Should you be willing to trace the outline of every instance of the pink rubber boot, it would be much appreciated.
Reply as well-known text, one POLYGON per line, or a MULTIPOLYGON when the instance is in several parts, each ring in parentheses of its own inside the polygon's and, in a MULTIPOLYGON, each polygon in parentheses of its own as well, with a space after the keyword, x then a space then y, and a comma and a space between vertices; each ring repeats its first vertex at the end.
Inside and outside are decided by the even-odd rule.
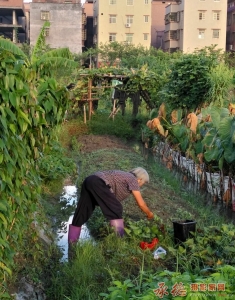
POLYGON ((110 224, 113 228, 114 227, 115 232, 120 236, 122 237, 124 234, 124 220, 122 219, 116 219, 114 220, 110 220, 110 224))

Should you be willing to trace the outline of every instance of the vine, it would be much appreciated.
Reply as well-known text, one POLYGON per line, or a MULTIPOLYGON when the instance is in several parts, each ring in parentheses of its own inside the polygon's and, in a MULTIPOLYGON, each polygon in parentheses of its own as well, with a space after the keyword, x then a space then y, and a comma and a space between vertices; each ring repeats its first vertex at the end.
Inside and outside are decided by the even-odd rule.
POLYGON ((1 195, 0 208, 0 277, 1 281, 0 296, 1 299, 9 298, 6 285, 7 279, 12 273, 12 268, 14 264, 14 256, 17 252, 18 247, 25 233, 34 219, 34 214, 36 210, 40 192, 40 179, 37 168, 38 159, 44 151, 45 146, 51 139, 54 127, 62 122, 66 110, 68 105, 69 95, 67 89, 60 87, 54 79, 46 77, 38 79, 35 70, 27 66, 20 60, 8 51, 1 49, 0 54, 0 127, 1 132, 0 141, 0 191, 1 195))

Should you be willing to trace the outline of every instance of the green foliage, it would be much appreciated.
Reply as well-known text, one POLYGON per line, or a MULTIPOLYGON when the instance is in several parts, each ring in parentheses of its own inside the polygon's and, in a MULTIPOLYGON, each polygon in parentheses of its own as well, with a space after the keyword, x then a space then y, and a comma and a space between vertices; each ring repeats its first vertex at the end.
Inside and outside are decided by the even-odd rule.
POLYGON ((204 117, 210 114, 211 118, 211 122, 202 122, 199 126, 201 132, 202 144, 204 147, 204 155, 207 162, 217 162, 217 165, 222 169, 224 169, 225 165, 223 167, 223 160, 229 164, 233 164, 235 162, 234 149, 234 116, 229 115, 229 110, 225 108, 211 107, 207 108, 202 110, 202 116, 204 117))
POLYGON ((193 238, 188 239, 181 245, 177 248, 168 247, 168 249, 177 259, 178 263, 178 267, 182 272, 185 271, 190 272, 194 274, 200 273, 202 269, 207 268, 215 268, 222 265, 229 265, 234 266, 235 262, 234 257, 234 248, 233 246, 235 242, 235 230, 234 225, 230 224, 221 224, 223 225, 212 226, 208 226, 204 228, 198 228, 193 238))
POLYGON ((49 21, 46 21, 43 25, 38 37, 35 45, 31 54, 31 62, 34 63, 37 59, 42 53, 42 52, 46 46, 45 35, 45 29, 51 26, 49 21))
POLYGON ((47 152, 45 149, 45 154, 38 160, 39 172, 42 179, 46 182, 53 180, 57 180, 76 173, 76 165, 72 159, 66 157, 65 152, 59 145, 54 143, 51 148, 47 152))
POLYGON ((94 133, 92 134, 102 134, 113 135, 121 138, 126 139, 136 138, 136 129, 134 129, 131 125, 131 117, 127 115, 123 117, 119 114, 115 116, 114 120, 110 119, 108 113, 104 111, 104 112, 100 111, 102 112, 97 112, 97 114, 93 116, 91 121, 88 124, 89 129, 94 133), (101 122, 100 121, 101 117, 107 121, 101 122))
POLYGON ((27 59, 27 57, 23 51, 16 45, 13 43, 12 43, 8 40, 2 37, 0 37, 0 46, 1 52, 4 50, 12 53, 16 56, 14 57, 18 57, 22 58, 27 59))
POLYGON ((178 59, 174 61, 171 67, 171 72, 168 78, 168 82, 164 89, 161 93, 163 96, 165 101, 170 104, 172 110, 180 108, 186 109, 191 111, 202 105, 207 99, 206 95, 211 86, 209 76, 212 67, 215 63, 208 57, 203 55, 189 54, 185 55, 178 59))
POLYGON ((90 241, 85 241, 77 245, 76 250, 76 259, 74 259, 72 263, 65 263, 59 267, 58 272, 53 273, 51 277, 47 283, 47 295, 48 299, 55 300, 60 300, 69 299, 73 300, 82 299, 90 299, 94 300, 97 299, 98 295, 103 289, 107 287, 107 283, 109 279, 109 275, 105 266, 106 265, 105 258, 102 253, 102 249, 99 244, 96 245, 90 241))
POLYGON ((126 224, 125 231, 127 235, 140 241, 151 242, 153 238, 158 238, 160 242, 164 239, 164 227, 162 223, 158 217, 155 217, 154 220, 148 221, 142 220, 134 222, 130 220, 124 223, 126 224))
POLYGON ((212 69, 209 75, 210 84, 210 88, 206 95, 207 97, 207 101, 208 103, 212 103, 217 106, 220 107, 227 107, 229 103, 228 98, 229 100, 229 93, 232 88, 233 84, 232 81, 234 72, 233 70, 228 68, 224 63, 220 63, 212 69))
POLYGON ((230 266, 217 267, 209 276, 198 275, 194 276, 187 272, 182 273, 167 271, 159 271, 151 275, 145 273, 143 277, 143 282, 141 286, 141 292, 138 291, 134 280, 126 280, 122 283, 121 281, 113 281, 112 285, 109 289, 109 293, 101 293, 100 296, 105 297, 102 299, 108 299, 112 300, 117 299, 138 299, 153 300, 157 298, 164 299, 190 300, 191 299, 205 300, 209 298, 214 300, 225 299, 231 299, 234 292, 234 281, 233 277, 235 273, 235 268, 230 266), (223 283, 224 290, 216 289, 213 291, 204 290, 206 291, 196 291, 192 289, 191 285, 197 286, 202 285, 208 286, 210 284, 214 284, 216 288, 219 283, 223 283))
MULTIPOLYGON (((57 82, 52 78, 37 78, 35 71, 22 62, 25 58, 10 42, 0 39, 1 46, 9 46, 7 50, 0 49, 0 71, 1 75, 0 80, 0 128, 1 132, 0 147, 1 198, 0 215, 1 220, 0 227, 0 241, 1 245, 0 252, 0 279, 3 283, 11 273, 11 269, 13 265, 13 258, 21 243, 23 234, 29 227, 34 217, 34 213, 36 209, 40 191, 40 180, 37 168, 37 160, 52 137, 52 129, 63 121, 64 115, 69 99, 67 90, 59 86, 57 82), (16 52, 16 57, 12 54, 16 52), (9 48, 13 49, 13 53, 9 48)), ((5 294, 5 289, 3 284, 0 291, 0 295, 5 294)))

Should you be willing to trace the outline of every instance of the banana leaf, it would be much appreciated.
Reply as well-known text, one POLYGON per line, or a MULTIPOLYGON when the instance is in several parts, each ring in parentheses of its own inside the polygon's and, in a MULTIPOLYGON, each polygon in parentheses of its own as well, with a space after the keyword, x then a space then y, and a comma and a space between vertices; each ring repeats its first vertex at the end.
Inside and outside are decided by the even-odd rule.
POLYGON ((1 36, 0 39, 0 48, 1 50, 5 50, 12 53, 17 57, 18 56, 22 58, 27 59, 27 57, 23 51, 16 45, 11 41, 3 38, 1 36))
POLYGON ((36 65, 42 69, 47 67, 48 68, 74 68, 78 67, 78 63, 73 60, 67 59, 63 57, 53 57, 47 56, 49 57, 44 56, 44 58, 37 61, 36 64, 36 65))
POLYGON ((69 48, 61 48, 57 49, 53 49, 43 54, 40 59, 47 59, 49 57, 63 57, 69 59, 73 59, 72 53, 70 52, 69 48))

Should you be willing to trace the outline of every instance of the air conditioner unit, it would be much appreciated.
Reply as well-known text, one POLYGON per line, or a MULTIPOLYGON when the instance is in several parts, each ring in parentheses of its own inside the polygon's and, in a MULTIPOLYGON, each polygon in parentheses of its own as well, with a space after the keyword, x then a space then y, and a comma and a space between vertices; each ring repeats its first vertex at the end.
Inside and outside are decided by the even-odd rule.
POLYGON ((125 25, 126 28, 130 28, 132 26, 128 23, 126 24, 125 25))

